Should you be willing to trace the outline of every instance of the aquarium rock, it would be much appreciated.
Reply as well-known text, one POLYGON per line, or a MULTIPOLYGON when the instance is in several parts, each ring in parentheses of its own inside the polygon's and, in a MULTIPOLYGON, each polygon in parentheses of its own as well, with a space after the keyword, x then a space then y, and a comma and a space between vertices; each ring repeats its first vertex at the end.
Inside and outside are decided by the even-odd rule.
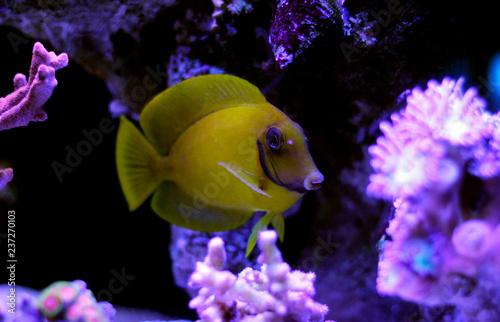
POLYGON ((44 322, 46 321, 42 314, 38 309, 36 305, 36 301, 38 296, 36 292, 26 288, 18 286, 4 284, 0 286, 0 295, 4 300, 0 301, 0 321, 5 322, 15 322, 19 321, 26 322, 44 322))
POLYGON ((197 261, 203 261, 207 253, 207 245, 210 239, 217 237, 227 240, 231 240, 231 243, 227 245, 225 250, 228 255, 225 264, 225 268, 233 273, 237 273, 241 271, 246 267, 257 267, 256 258, 253 256, 245 257, 245 252, 247 245, 247 240, 249 235, 258 218, 252 218, 242 226, 232 230, 220 232, 200 232, 172 225, 171 228, 170 255, 172 259, 172 272, 174 279, 176 285, 182 288, 192 297, 197 296, 197 291, 187 286, 189 278, 195 269, 197 261))
POLYGON ((372 157, 371 164, 375 170, 367 189, 368 194, 394 201, 395 212, 386 231, 390 239, 382 242, 382 251, 378 268, 377 289, 382 295, 396 295, 408 300, 430 306, 456 306, 458 315, 468 321, 482 315, 481 320, 500 320, 500 290, 498 276, 500 269, 500 168, 497 161, 500 156, 499 141, 500 121, 499 114, 491 115, 486 109, 486 101, 479 97, 476 89, 461 90, 465 79, 453 80, 447 77, 440 83, 431 79, 426 90, 415 88, 407 99, 407 106, 403 111, 391 115, 392 122, 383 121, 379 124, 383 134, 369 150, 372 157))
MULTIPOLYGON (((30 2, 24 1, 9 2, 0 9, 0 24, 16 28, 21 32, 10 32, 9 36, 12 43, 16 44, 28 42, 28 37, 49 41, 56 50, 63 50, 76 62, 84 67, 87 71, 103 80, 106 84, 114 99, 135 111, 166 86, 166 71, 165 64, 168 58, 164 48, 168 41, 165 31, 170 29, 173 22, 169 20, 166 10, 177 4, 175 0, 158 0, 145 2, 136 0, 126 1, 40 1, 30 2), (148 51, 140 49, 141 45, 155 48, 148 51)), ((18 46, 13 45, 15 51, 18 46)))
POLYGON ((278 67, 284 68, 311 46, 321 36, 327 35, 331 37, 336 37, 340 40, 344 33, 343 10, 343 0, 313 0, 309 1, 295 0, 278 0, 276 4, 274 15, 271 24, 270 35, 269 40, 272 45, 278 67))

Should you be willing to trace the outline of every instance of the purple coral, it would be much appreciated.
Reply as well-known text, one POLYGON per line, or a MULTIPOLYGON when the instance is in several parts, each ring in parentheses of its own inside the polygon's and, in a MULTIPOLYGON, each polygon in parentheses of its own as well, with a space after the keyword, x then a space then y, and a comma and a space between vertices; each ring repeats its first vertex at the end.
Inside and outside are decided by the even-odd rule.
POLYGON ((46 318, 51 321, 56 320, 90 322, 96 321, 105 322, 109 322, 114 321, 116 312, 114 308, 107 302, 97 302, 91 291, 87 289, 85 281, 76 280, 72 282, 66 282, 62 281, 54 283, 45 289, 39 297, 37 305, 39 309, 46 318))
POLYGON ((189 306, 197 311, 200 317, 200 321, 218 321, 223 322, 238 321, 322 321, 329 308, 325 305, 315 302, 312 298, 315 292, 314 286, 315 274, 311 272, 292 271, 289 265, 283 262, 281 254, 276 245, 277 235, 275 231, 269 230, 260 233, 258 243, 259 248, 262 252, 258 260, 263 265, 260 271, 246 267, 237 277, 228 271, 222 271, 226 256, 223 240, 219 237, 212 238, 208 245, 208 254, 203 262, 198 262, 189 282, 190 287, 201 287, 197 296, 190 301, 189 306))
MULTIPOLYGON (((42 107, 50 97, 57 83, 55 76, 55 71, 68 65, 68 56, 64 53, 57 55, 53 52, 48 52, 41 43, 37 42, 34 46, 28 81, 26 80, 26 76, 20 73, 15 75, 14 80, 14 92, 0 99, 0 131, 16 127, 28 125, 30 121, 43 121, 47 119, 47 115, 42 107)), ((0 170, 0 191, 13 177, 12 169, 0 170)))
POLYGON ((396 295, 412 301, 428 305, 454 305, 466 319, 489 307, 486 315, 500 320, 500 308, 496 302, 500 295, 500 288, 496 277, 500 272, 500 238, 494 233, 500 231, 500 163, 500 115, 492 115, 485 110, 486 102, 477 96, 477 92, 473 87, 462 93, 463 78, 456 81, 446 78, 441 83, 431 80, 425 91, 415 88, 407 99, 407 106, 402 112, 391 115, 392 124, 384 121, 380 125, 383 134, 369 150, 373 158, 371 163, 375 171, 367 188, 369 194, 379 197, 394 200, 395 214, 386 232, 392 240, 384 242, 380 261, 377 288, 380 294, 396 295), (465 280, 472 286, 466 293, 461 285, 465 280))
POLYGON ((286 68, 295 59, 313 46, 317 39, 323 35, 327 35, 331 38, 341 39, 344 34, 343 6, 344 0, 312 0, 308 1, 298 0, 281 0, 276 2, 276 5, 271 23, 269 42, 273 47, 276 63, 280 69, 286 68))
POLYGON ((0 171, 0 190, 2 190, 7 184, 7 183, 11 181, 13 177, 13 170, 9 168, 1 170, 0 171))

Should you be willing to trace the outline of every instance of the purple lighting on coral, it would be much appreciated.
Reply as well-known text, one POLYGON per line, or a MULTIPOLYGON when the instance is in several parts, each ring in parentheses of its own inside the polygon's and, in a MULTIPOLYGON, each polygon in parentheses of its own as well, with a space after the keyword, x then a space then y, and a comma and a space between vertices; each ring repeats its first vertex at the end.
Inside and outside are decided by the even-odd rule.
POLYGON ((0 171, 0 190, 2 190, 5 186, 6 184, 12 180, 13 176, 13 170, 9 168, 1 170, 0 171))
POLYGON ((108 302, 97 302, 91 291, 86 288, 86 283, 80 280, 70 282, 61 281, 53 283, 43 291, 38 300, 38 306, 43 315, 50 320, 65 321, 92 321, 109 322, 114 321, 116 312, 108 302))
POLYGON ((48 118, 42 107, 51 95, 57 83, 55 76, 55 71, 68 65, 68 56, 64 53, 57 55, 53 52, 49 52, 38 42, 34 45, 33 54, 28 81, 26 81, 26 76, 22 74, 16 74, 14 78, 14 92, 0 99, 0 131, 3 130, 21 126, 26 126, 31 121, 43 121, 48 118))
POLYGON ((373 157, 371 163, 375 171, 367 188, 369 194, 394 201, 395 214, 385 232, 393 239, 384 243, 380 259, 377 286, 379 293, 386 295, 397 295, 405 299, 428 305, 455 305, 466 321, 479 311, 493 305, 496 309, 488 311, 489 316, 495 316, 494 320, 500 319, 500 306, 487 302, 500 295, 498 284, 500 239, 494 234, 500 230, 500 128, 499 115, 492 115, 485 110, 486 102, 477 96, 477 91, 472 88, 462 93, 463 79, 456 81, 446 78, 441 83, 431 80, 426 90, 414 89, 408 98, 405 110, 391 115, 392 123, 382 121, 380 128, 384 135, 377 139, 377 144, 370 147, 369 152, 373 157), (464 281, 471 281, 475 288, 465 299, 458 290, 464 281))
MULTIPOLYGON (((20 73, 15 75, 14 80, 14 92, 0 99, 0 131, 16 127, 28 125, 30 121, 43 121, 47 119, 47 115, 42 107, 50 97, 57 83, 55 76, 55 71, 68 65, 68 56, 64 53, 57 55, 53 52, 48 52, 41 43, 37 42, 34 46, 28 81, 26 80, 26 76, 20 73)), ((0 191, 13 177, 12 169, 0 170, 0 191)))
POLYGON ((370 184, 367 189, 369 194, 390 199, 405 196, 416 195, 428 185, 438 185, 445 189, 457 181, 460 169, 453 154, 455 147, 471 147, 486 139, 490 132, 488 119, 489 115, 482 111, 486 105, 485 101, 477 96, 477 91, 472 88, 462 93, 463 78, 455 82, 446 77, 441 84, 433 80, 429 81, 427 90, 423 91, 418 88, 413 89, 412 93, 407 99, 407 108, 401 112, 391 115, 392 124, 386 121, 381 122, 380 128, 384 136, 377 139, 377 144, 368 148, 373 157, 371 163, 376 173, 370 177, 370 184))

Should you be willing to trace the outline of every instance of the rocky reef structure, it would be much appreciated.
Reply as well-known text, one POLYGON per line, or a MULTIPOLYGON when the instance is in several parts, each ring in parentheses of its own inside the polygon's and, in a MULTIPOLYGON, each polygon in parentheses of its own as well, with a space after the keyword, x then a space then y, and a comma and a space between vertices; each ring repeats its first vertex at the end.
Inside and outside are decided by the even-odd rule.
MULTIPOLYGON (((43 121, 47 119, 47 115, 42 108, 45 103, 50 97, 54 89, 57 85, 57 81, 55 77, 55 71, 67 66, 68 62, 68 57, 66 53, 57 55, 53 52, 48 52, 41 43, 37 42, 33 48, 33 54, 28 79, 28 81, 23 73, 16 74, 13 81, 14 85, 14 92, 0 99, 0 131, 21 126, 26 126, 32 121, 43 121)), ((13 172, 11 168, 0 170, 0 191, 13 177, 13 172)))
POLYGON ((486 102, 478 96, 476 89, 472 88, 462 92, 464 79, 454 80, 446 78, 440 83, 431 79, 426 90, 415 88, 407 99, 407 106, 403 111, 391 115, 392 123, 384 121, 379 125, 384 135, 368 150, 373 157, 371 163, 376 173, 370 176, 367 193, 394 201, 395 212, 387 229, 388 239, 382 242, 382 252, 378 270, 377 289, 381 294, 399 296, 405 299, 429 306, 457 306, 455 315, 469 321, 494 321, 500 318, 499 258, 500 252, 500 210, 498 193, 500 189, 500 114, 490 114, 486 109, 486 102))
POLYGON ((110 303, 106 302, 97 302, 91 291, 87 289, 85 281, 77 280, 72 282, 56 282, 46 288, 37 300, 37 306, 42 313, 48 320, 79 321, 94 321, 111 322, 115 320, 116 311, 110 303))
POLYGON ((162 51, 164 45, 159 45, 156 50, 146 53, 139 49, 139 43, 157 41, 157 39, 151 39, 149 30, 157 28, 171 29, 167 26, 151 24, 155 17, 165 15, 165 10, 175 4, 174 0, 160 0, 152 2, 131 1, 127 3, 90 1, 58 1, 34 3, 16 2, 5 7, 0 13, 1 24, 16 26, 23 34, 12 33, 10 37, 15 45, 27 40, 25 34, 38 39, 46 39, 56 48, 66 48, 65 52, 88 71, 102 78, 115 98, 112 106, 116 110, 126 105, 126 112, 144 104, 159 91, 159 86, 166 83, 166 70, 157 58, 158 51, 162 51), (138 59, 144 62, 139 66, 135 65, 138 59), (130 76, 135 74, 134 81, 129 81, 130 76))
POLYGON ((315 302, 312 298, 315 293, 314 285, 315 274, 311 272, 307 273, 296 270, 292 271, 289 265, 284 263, 280 251, 276 246, 277 234, 273 229, 259 233, 258 244, 261 254, 258 259, 262 266, 260 271, 249 268, 245 268, 237 277, 228 271, 222 271, 226 258, 226 253, 224 247, 224 241, 218 237, 214 237, 208 244, 208 253, 204 261, 196 263, 196 269, 190 277, 189 283, 190 287, 201 287, 197 296, 190 301, 189 306, 197 310, 201 321, 300 321, 304 322, 324 321, 324 317, 328 310, 328 306, 315 302))

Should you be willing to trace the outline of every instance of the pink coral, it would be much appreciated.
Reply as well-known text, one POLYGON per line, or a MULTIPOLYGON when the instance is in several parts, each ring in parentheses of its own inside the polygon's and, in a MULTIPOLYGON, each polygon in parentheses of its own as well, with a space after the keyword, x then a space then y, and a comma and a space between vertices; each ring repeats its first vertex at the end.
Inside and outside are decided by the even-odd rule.
MULTIPOLYGON (((473 88, 462 93, 463 78, 456 81, 446 78, 441 83, 431 80, 426 90, 414 89, 408 98, 406 109, 391 116, 392 123, 384 121, 380 125, 383 135, 368 151, 373 157, 371 163, 376 172, 371 176, 367 192, 378 197, 394 200, 395 214, 386 231, 390 239, 384 242, 379 264, 377 287, 380 294, 397 295, 405 299, 428 305, 457 305, 466 321, 471 313, 493 305, 494 296, 500 296, 498 284, 500 244, 495 234, 500 228, 500 116, 487 113, 485 101, 477 96, 477 91, 473 88), (469 293, 456 293, 463 283, 473 284, 469 293)), ((490 312, 500 318, 500 308, 490 312)))
MULTIPOLYGON (((57 55, 53 52, 48 52, 41 43, 37 42, 34 46, 28 81, 26 80, 26 76, 22 74, 16 74, 14 78, 14 92, 0 99, 0 131, 16 127, 28 125, 30 121, 43 121, 47 119, 47 115, 42 107, 50 97, 57 83, 55 76, 55 71, 68 65, 68 56, 64 53, 57 55)), ((12 169, 0 170, 0 191, 13 177, 12 169)))
POLYGON ((484 112, 486 102, 477 96, 477 91, 472 88, 463 93, 462 88, 464 80, 460 79, 456 82, 446 77, 441 84, 433 80, 429 81, 427 90, 423 91, 418 88, 413 89, 412 93, 407 99, 407 108, 401 112, 391 115, 392 124, 386 121, 381 122, 380 128, 384 136, 377 139, 377 144, 370 147, 369 152, 373 157, 371 164, 376 171, 370 178, 370 184, 367 189, 367 193, 380 197, 391 199, 403 196, 415 196, 428 186, 438 184, 445 189, 459 179, 458 174, 463 164, 469 157, 470 151, 466 148, 476 146, 490 135, 489 114, 484 112), (463 147, 457 154, 455 147, 463 147))
POLYGON ((0 190, 2 190, 5 186, 9 182, 12 180, 13 176, 13 170, 9 168, 1 170, 0 171, 0 190))
POLYGON ((322 321, 329 308, 325 305, 315 302, 312 298, 315 292, 314 286, 315 274, 298 271, 292 271, 289 265, 283 262, 281 254, 275 244, 277 240, 277 235, 275 231, 269 230, 260 233, 258 243, 261 253, 258 260, 262 265, 261 271, 245 268, 237 277, 228 271, 221 271, 225 258, 224 241, 218 237, 211 239, 208 245, 208 255, 203 262, 197 262, 196 269, 189 281, 190 287, 201 287, 197 296, 190 301, 189 306, 197 311, 202 321, 220 322, 235 321, 312 321, 322 321))
POLYGON ((0 99, 0 130, 8 129, 21 126, 26 126, 31 121, 43 121, 48 118, 42 107, 50 97, 57 83, 55 76, 55 71, 68 65, 68 56, 64 53, 57 55, 53 52, 48 52, 41 43, 37 42, 34 46, 28 82, 24 74, 16 74, 14 78, 14 92, 0 99))

